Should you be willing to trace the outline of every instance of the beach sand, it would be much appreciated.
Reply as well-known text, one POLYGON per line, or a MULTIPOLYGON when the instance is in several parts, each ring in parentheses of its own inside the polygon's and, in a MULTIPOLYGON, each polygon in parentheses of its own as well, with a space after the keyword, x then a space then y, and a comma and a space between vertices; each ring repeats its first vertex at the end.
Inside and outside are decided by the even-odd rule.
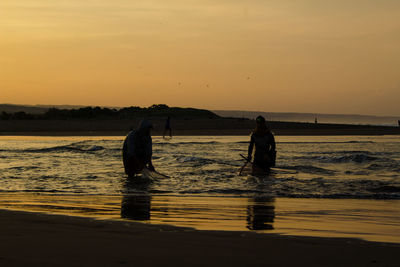
POLYGON ((400 245, 369 242, 353 239, 298 237, 251 233, 247 232, 199 231, 188 228, 180 228, 169 226, 150 225, 124 221, 98 220, 88 218, 2 210, 0 216, 1 241, 0 246, 0 265, 5 266, 142 266, 146 265, 155 266, 307 266, 399 266, 398 256, 400 245))

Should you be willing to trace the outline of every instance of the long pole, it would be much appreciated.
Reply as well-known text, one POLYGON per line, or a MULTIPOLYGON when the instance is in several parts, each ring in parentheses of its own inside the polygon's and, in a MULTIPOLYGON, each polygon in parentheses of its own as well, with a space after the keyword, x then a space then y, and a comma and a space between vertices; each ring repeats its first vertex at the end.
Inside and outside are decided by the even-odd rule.
POLYGON ((242 156, 246 161, 244 165, 242 167, 239 172, 239 177, 241 175, 243 170, 249 162, 250 162, 248 158, 247 158, 241 154, 239 155, 242 156))

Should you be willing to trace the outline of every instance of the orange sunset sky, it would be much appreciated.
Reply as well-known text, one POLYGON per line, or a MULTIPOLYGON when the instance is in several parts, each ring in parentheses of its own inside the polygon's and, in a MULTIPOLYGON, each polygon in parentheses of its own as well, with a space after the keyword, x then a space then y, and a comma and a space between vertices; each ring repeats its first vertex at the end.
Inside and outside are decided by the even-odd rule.
POLYGON ((116 106, 148 106, 155 103, 213 109, 227 109, 290 112, 348 113, 379 115, 400 115, 400 0, 223 0, 0 0, 0 103, 29 104, 60 104, 116 106))

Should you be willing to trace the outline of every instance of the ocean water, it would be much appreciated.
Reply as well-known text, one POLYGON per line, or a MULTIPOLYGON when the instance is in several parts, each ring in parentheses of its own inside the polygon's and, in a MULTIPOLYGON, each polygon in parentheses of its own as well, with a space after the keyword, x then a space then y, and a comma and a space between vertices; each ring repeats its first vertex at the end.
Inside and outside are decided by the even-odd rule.
POLYGON ((99 219, 125 220, 156 224, 168 224, 205 230, 251 231, 289 235, 360 238, 373 241, 400 243, 400 136, 320 136, 277 136, 277 165, 268 176, 258 177, 247 174, 239 176, 239 170, 245 163, 240 154, 246 154, 249 136, 185 136, 164 140, 158 136, 153 138, 153 156, 156 169, 169 177, 146 176, 136 179, 128 179, 123 170, 121 150, 124 137, 25 137, 1 136, 0 141, 0 208, 91 217, 99 219))
POLYGON ((144 179, 137 182, 133 181, 134 186, 127 186, 127 178, 123 171, 121 156, 121 150, 124 137, 9 137, 0 137, 0 193, 35 193, 101 195, 120 195, 142 193, 175 195, 179 196, 192 195, 251 197, 321 198, 332 199, 400 199, 400 136, 277 136, 277 166, 268 177, 238 176, 239 169, 245 164, 240 154, 247 154, 248 136, 189 136, 175 137, 168 141, 164 140, 160 137, 153 137, 153 163, 157 170, 170 178, 162 179, 144 179))

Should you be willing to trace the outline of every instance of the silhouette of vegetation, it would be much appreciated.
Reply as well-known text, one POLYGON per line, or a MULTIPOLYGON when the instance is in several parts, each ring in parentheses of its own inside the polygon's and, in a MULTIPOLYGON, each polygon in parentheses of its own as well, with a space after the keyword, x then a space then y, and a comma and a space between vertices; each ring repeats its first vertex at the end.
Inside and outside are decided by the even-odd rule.
POLYGON ((3 111, 0 116, 0 119, 5 120, 28 120, 37 118, 37 116, 36 115, 28 114, 25 112, 21 111, 13 113, 8 113, 3 111))
POLYGON ((83 119, 132 119, 142 117, 165 117, 169 116, 173 118, 207 118, 211 119, 220 117, 211 111, 206 110, 191 108, 169 107, 164 104, 155 104, 146 108, 134 106, 117 109, 113 108, 87 107, 76 109, 66 109, 50 108, 43 114, 28 114, 22 111, 13 113, 8 113, 3 111, 0 115, 0 120, 22 120, 41 119, 56 120, 83 119))

